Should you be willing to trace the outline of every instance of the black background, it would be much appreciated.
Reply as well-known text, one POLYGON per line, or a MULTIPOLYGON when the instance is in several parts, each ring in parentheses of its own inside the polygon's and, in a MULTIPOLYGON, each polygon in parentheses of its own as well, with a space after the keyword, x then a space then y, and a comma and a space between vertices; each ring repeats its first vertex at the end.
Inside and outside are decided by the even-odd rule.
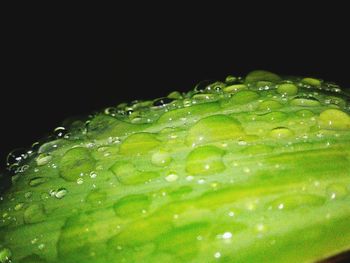
POLYGON ((227 16, 216 13, 204 14, 198 11, 190 14, 194 23, 180 22, 183 17, 178 14, 172 23, 166 24, 167 13, 152 22, 148 23, 147 16, 134 25, 130 23, 137 14, 121 21, 104 21, 100 24, 96 20, 80 19, 66 21, 65 16, 59 16, 54 19, 40 19, 33 16, 25 19, 13 19, 5 24, 1 52, 3 68, 1 81, 0 110, 1 114, 0 143, 0 167, 4 167, 6 154, 14 148, 25 147, 44 136, 58 126, 66 117, 83 114, 109 106, 137 99, 150 99, 166 95, 173 90, 188 91, 198 82, 205 79, 214 79, 223 80, 228 74, 243 75, 254 69, 267 69, 281 74, 313 76, 336 82, 344 87, 350 87, 350 79, 348 71, 349 53, 346 33, 347 21, 330 10, 326 10, 322 13, 310 10, 304 13, 281 13, 268 20, 269 15, 262 12, 259 16, 243 13, 242 18, 234 14, 227 16))

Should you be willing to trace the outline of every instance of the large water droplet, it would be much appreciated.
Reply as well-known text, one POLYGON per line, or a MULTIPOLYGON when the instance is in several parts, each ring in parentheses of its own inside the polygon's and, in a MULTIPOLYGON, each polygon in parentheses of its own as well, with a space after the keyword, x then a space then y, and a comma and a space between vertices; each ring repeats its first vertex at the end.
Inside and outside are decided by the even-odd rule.
POLYGON ((186 171, 193 175, 208 175, 221 172, 226 168, 222 160, 222 158, 224 151, 214 146, 203 146, 197 148, 190 152, 191 153, 187 156, 186 163, 186 171))
POLYGON ((309 97, 307 98, 294 98, 291 102, 290 100, 290 105, 295 106, 312 107, 316 107, 321 105, 319 101, 315 98, 309 97))
POLYGON ((31 179, 30 178, 29 185, 34 187, 39 185, 45 183, 48 179, 44 177, 35 177, 31 179))
POLYGON ((160 144, 160 140, 157 140, 155 135, 150 133, 143 132, 141 133, 136 133, 131 135, 124 140, 120 146, 120 153, 124 155, 136 155, 148 153, 151 150, 155 148, 160 144))
POLYGON ((297 94, 298 92, 298 87, 295 85, 291 83, 282 83, 284 84, 279 84, 277 87, 277 92, 282 95, 287 96, 292 96, 297 94))
POLYGON ((319 124, 323 129, 338 130, 349 130, 350 128, 350 116, 346 113, 340 110, 336 109, 327 109, 320 114, 319 119, 319 124))
POLYGON ((274 138, 281 139, 292 137, 294 134, 295 133, 291 130, 285 127, 279 127, 272 129, 269 134, 271 135, 270 136, 274 138))
POLYGON ((187 143, 193 146, 196 145, 211 142, 223 140, 237 139, 245 134, 240 124, 237 120, 225 115, 214 115, 202 119, 195 124, 195 125, 191 127, 188 133, 187 139, 187 143))
POLYGON ((280 103, 276 101, 272 100, 267 100, 262 102, 261 102, 258 108, 258 110, 265 110, 269 111, 283 107, 284 106, 280 103))
POLYGON ((159 150, 153 154, 151 158, 151 162, 155 165, 160 166, 168 166, 171 161, 172 160, 170 155, 167 151, 163 150, 159 150))
POLYGON ((117 216, 126 218, 131 217, 139 216, 148 211, 151 201, 148 196, 147 196, 143 194, 139 194, 135 195, 130 195, 122 198, 116 202, 113 206, 114 212, 115 212, 117 216))
POLYGON ((107 194, 106 192, 99 189, 94 189, 87 195, 86 200, 90 205, 97 206, 103 204, 103 202, 105 202, 107 198, 107 194))
POLYGON ((42 153, 38 155, 36 159, 36 162, 38 166, 42 166, 50 162, 52 158, 53 157, 45 153, 42 153))
POLYGON ((26 209, 24 213, 24 219, 25 223, 29 224, 41 222, 45 220, 46 218, 46 216, 43 205, 39 204, 33 204, 26 208, 26 209))
POLYGON ((61 199, 65 197, 68 192, 67 189, 63 188, 59 188, 55 193, 55 197, 58 199, 61 199))
POLYGON ((249 88, 244 84, 233 84, 235 85, 231 85, 224 88, 224 91, 228 93, 239 92, 237 91, 246 90, 249 88))
POLYGON ((60 172, 60 176, 67 181, 76 181, 83 174, 89 174, 93 169, 94 171, 95 162, 88 149, 81 147, 77 147, 67 151, 62 158, 59 166, 60 172))
POLYGON ((309 78, 304 78, 302 79, 302 83, 308 85, 318 87, 322 86, 321 85, 321 81, 318 79, 307 77, 309 78))

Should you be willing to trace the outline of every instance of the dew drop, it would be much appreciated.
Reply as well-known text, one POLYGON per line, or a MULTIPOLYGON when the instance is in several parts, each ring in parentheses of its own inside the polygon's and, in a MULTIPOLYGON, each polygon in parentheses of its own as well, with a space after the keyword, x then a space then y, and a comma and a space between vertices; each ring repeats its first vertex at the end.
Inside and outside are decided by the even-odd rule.
POLYGON ((344 185, 336 183, 329 185, 326 190, 327 196, 332 200, 337 199, 341 199, 345 197, 349 194, 347 189, 344 185))
POLYGON ((291 102, 290 100, 290 105, 295 106, 312 107, 316 107, 321 105, 319 101, 315 98, 314 98, 308 97, 310 98, 294 98, 291 102))
POLYGON ((54 129, 54 134, 56 137, 57 138, 62 138, 67 134, 67 130, 63 127, 58 127, 54 129))
POLYGON ((36 162, 38 166, 42 166, 50 162, 52 158, 53 157, 49 155, 44 153, 41 153, 41 155, 40 153, 36 159, 36 162))
POLYGON ((239 92, 237 91, 246 90, 249 88, 244 84, 233 84, 235 85, 231 85, 224 88, 224 91, 228 93, 239 92))
POLYGON ((107 200, 107 194, 106 192, 99 189, 94 189, 87 195, 86 200, 90 205, 96 206, 100 205, 107 200))
POLYGON ((191 127, 188 133, 187 139, 187 143, 193 146, 196 145, 211 142, 223 140, 238 139, 245 134, 243 130, 240 123, 236 120, 228 116, 224 115, 214 115, 202 119, 195 124, 195 125, 191 127))
POLYGON ((76 182, 79 186, 80 185, 84 183, 84 179, 82 178, 78 178, 76 182))
POLYGON ((17 211, 21 210, 23 208, 24 204, 25 203, 19 203, 15 205, 14 210, 17 211))
POLYGON ((340 110, 336 109, 327 109, 320 114, 319 119, 319 124, 323 129, 338 130, 350 130, 350 116, 346 113, 340 110))
POLYGON ((30 178, 29 184, 30 186, 35 187, 44 183, 47 181, 47 178, 41 177, 35 177, 31 179, 30 178))
POLYGON ((208 175, 218 173, 225 170, 225 166, 222 160, 222 158, 224 151, 217 147, 213 146, 203 146, 197 148, 190 152, 186 160, 186 171, 193 175, 208 175))
POLYGON ((295 85, 291 83, 282 83, 284 84, 279 84, 277 87, 277 92, 282 95, 287 96, 292 96, 297 94, 298 92, 298 87, 295 85))
POLYGON ((41 222, 45 220, 46 218, 46 214, 45 214, 43 205, 39 204, 31 204, 24 212, 24 219, 25 223, 29 224, 41 222))
POLYGON ((131 135, 124 140, 120 146, 120 153, 124 155, 136 155, 145 154, 157 147, 160 143, 160 141, 156 139, 156 137, 154 134, 145 132, 140 132, 142 133, 136 133, 131 135))
POLYGON ((309 78, 304 78, 302 79, 302 83, 312 86, 319 87, 321 86, 321 81, 319 79, 311 78, 307 77, 309 78))
POLYGON ((54 195, 57 199, 61 199, 65 197, 68 192, 67 189, 63 188, 59 188, 55 193, 55 195, 54 195))
POLYGON ((61 159, 59 167, 60 171, 60 176, 67 181, 79 181, 81 174, 88 174, 94 169, 95 165, 95 161, 87 148, 79 147, 71 149, 66 152, 61 159))
POLYGON ((168 182, 173 182, 177 180, 178 179, 178 175, 174 173, 172 173, 168 174, 165 178, 165 180, 168 182))
POLYGON ((272 100, 267 100, 262 102, 261 102, 258 108, 260 110, 264 110, 269 111, 283 107, 284 106, 280 103, 276 101, 272 100))
POLYGON ((281 139, 292 137, 294 134, 294 132, 287 128, 283 127, 279 127, 272 129, 270 132, 270 136, 274 138, 281 139))
POLYGON ((125 218, 138 216, 141 215, 143 210, 148 210, 151 203, 151 201, 148 196, 147 196, 143 194, 137 194, 135 195, 130 195, 122 198, 116 202, 113 206, 114 211, 117 216, 125 218))
POLYGON ((309 206, 317 206, 321 205, 325 202, 325 198, 321 196, 310 194, 292 194, 280 197, 279 197, 268 204, 268 209, 285 210, 292 210, 300 207, 309 206))
POLYGON ((166 151, 162 150, 160 150, 156 152, 152 155, 151 161, 152 163, 153 164, 157 166, 167 166, 171 162, 171 158, 170 154, 166 151))

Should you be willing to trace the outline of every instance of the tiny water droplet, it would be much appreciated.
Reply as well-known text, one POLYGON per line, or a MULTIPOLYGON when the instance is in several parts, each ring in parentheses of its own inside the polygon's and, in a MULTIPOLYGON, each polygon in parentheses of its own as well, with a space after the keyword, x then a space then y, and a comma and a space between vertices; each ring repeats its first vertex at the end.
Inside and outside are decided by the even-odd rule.
POLYGON ((221 257, 221 253, 220 252, 216 252, 214 255, 214 258, 218 258, 217 259, 221 257))

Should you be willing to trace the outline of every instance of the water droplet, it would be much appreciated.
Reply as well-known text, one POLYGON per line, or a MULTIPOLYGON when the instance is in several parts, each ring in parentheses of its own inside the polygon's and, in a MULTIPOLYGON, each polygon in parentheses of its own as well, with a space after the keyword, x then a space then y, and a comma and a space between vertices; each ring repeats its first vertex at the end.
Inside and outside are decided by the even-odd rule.
POLYGON ((274 200, 268 204, 268 209, 285 210, 290 210, 306 206, 317 206, 321 205, 325 202, 325 198, 321 196, 310 194, 291 194, 289 195, 283 196, 278 198, 274 200))
POLYGON ((232 75, 228 75, 225 79, 225 82, 228 84, 235 83, 238 79, 238 78, 232 75))
POLYGON ((298 87, 295 85, 291 83, 282 83, 284 84, 279 84, 277 87, 277 92, 282 95, 287 96, 292 96, 297 94, 298 92, 298 87))
POLYGON ((114 211, 117 216, 125 218, 134 217, 139 216, 143 214, 142 211, 144 210, 148 210, 151 203, 151 201, 148 196, 147 196, 143 194, 138 194, 136 195, 130 195, 122 198, 116 202, 113 206, 114 211))
POLYGON ((269 111, 283 107, 284 106, 280 103, 276 101, 272 100, 267 100, 262 102, 261 102, 258 108, 258 110, 265 110, 269 111))
POLYGON ((249 88, 244 84, 233 84, 235 85, 231 85, 224 88, 224 91, 228 93, 239 92, 237 91, 246 90, 249 88))
POLYGON ((63 156, 60 162, 59 168, 60 170, 60 176, 67 181, 77 181, 82 174, 89 174, 93 169, 94 171, 95 162, 88 149, 81 147, 77 147, 67 151, 63 156))
POLYGON ((215 82, 215 80, 204 80, 202 81, 201 81, 197 84, 196 85, 194 89, 195 92, 202 92, 206 91, 208 87, 210 87, 211 84, 215 82))
POLYGON ((330 199, 341 199, 349 195, 347 188, 344 185, 336 183, 333 184, 329 185, 326 190, 326 192, 330 199))
POLYGON ((58 127, 54 129, 54 134, 56 137, 57 138, 62 138, 67 134, 67 130, 63 127, 58 127))
POLYGON ((338 130, 349 130, 350 128, 350 116, 346 113, 340 110, 336 109, 327 109, 320 114, 319 119, 319 124, 323 129, 338 130))
POLYGON ((14 164, 18 164, 22 161, 26 159, 28 157, 27 150, 23 148, 19 148, 12 151, 8 154, 6 159, 7 165, 8 166, 10 166, 14 164))
POLYGON ((90 178, 91 178, 93 179, 97 177, 97 173, 94 171, 93 170, 90 174, 90 178))
POLYGON ((107 193, 99 189, 94 189, 87 195, 86 200, 90 205, 96 206, 100 205, 107 200, 107 193))
POLYGON ((156 152, 152 155, 151 161, 154 165, 161 166, 168 166, 171 161, 172 160, 170 155, 167 151, 161 150, 160 150, 156 152))
POLYGON ((271 135, 270 136, 274 138, 281 139, 292 137, 294 134, 294 132, 287 128, 283 127, 279 127, 272 129, 269 134, 271 135))
POLYGON ((304 117, 304 118, 311 117, 315 115, 312 111, 308 110, 299 110, 301 111, 297 111, 296 114, 297 116, 304 117))
POLYGON ((280 80, 281 78, 276 74, 268 71, 260 70, 256 70, 251 72, 246 76, 245 81, 249 83, 250 82, 265 81, 276 82, 280 80))
POLYGON ((31 179, 30 178, 29 185, 33 187, 34 187, 42 184, 46 182, 47 180, 47 178, 43 177, 35 177, 31 179))
POLYGON ((21 210, 23 208, 24 204, 25 203, 19 203, 15 205, 14 210, 17 211, 21 210))
POLYGON ((52 158, 53 157, 49 155, 44 153, 42 153, 38 155, 36 159, 36 162, 38 166, 42 166, 50 162, 52 158))
POLYGON ((224 115, 213 115, 199 120, 196 124, 191 127, 188 133, 187 139, 187 143, 193 146, 196 145, 205 143, 209 142, 220 141, 224 141, 232 139, 238 139, 245 134, 243 130, 240 123, 236 120, 228 116, 224 115))
POLYGON ((84 179, 82 178, 78 178, 76 182, 79 186, 80 185, 84 183, 84 179))
POLYGON ((231 232, 226 232, 222 234, 222 238, 225 239, 231 239, 233 235, 232 234, 231 232))
POLYGON ((55 197, 59 199, 61 199, 69 192, 64 188, 59 188, 55 193, 55 197))
POLYGON ((0 262, 3 263, 8 263, 12 262, 11 260, 12 254, 11 250, 8 248, 4 248, 0 247, 0 262))
POLYGON ((291 102, 290 100, 290 105, 295 106, 312 107, 316 107, 321 105, 320 103, 317 99, 312 97, 307 97, 309 98, 294 98, 291 102))
POLYGON ((258 97, 259 99, 259 94, 253 91, 247 90, 243 90, 236 93, 230 98, 230 102, 235 105, 235 104, 239 105, 242 104, 246 104, 256 100, 258 97))
POLYGON ((160 141, 156 139, 156 137, 154 134, 145 132, 140 132, 142 133, 136 133, 131 135, 124 140, 120 146, 120 153, 124 155, 138 155, 147 153, 158 146, 160 143, 160 141))
POLYGON ((39 250, 43 250, 45 247, 46 246, 42 243, 43 244, 39 244, 38 247, 39 250))
POLYGON ((164 98, 160 98, 153 101, 153 106, 156 107, 164 107, 169 104, 173 102, 174 100, 174 99, 167 97, 162 97, 164 98))
POLYGON ((28 199, 32 197, 32 192, 26 192, 24 195, 26 199, 28 199))
POLYGON ((311 86, 320 87, 321 85, 321 81, 319 79, 311 78, 303 78, 302 81, 303 84, 306 84, 311 86))
POLYGON ((24 213, 24 219, 25 223, 29 224, 41 222, 45 220, 46 218, 46 214, 45 214, 43 205, 39 204, 33 204, 26 208, 26 209, 24 213))
POLYGON ((220 252, 216 252, 214 255, 214 259, 215 258, 217 259, 221 257, 221 253, 220 252))
POLYGON ((208 175, 217 173, 221 172, 225 170, 225 166, 222 160, 222 158, 224 151, 214 146, 203 146, 195 149, 188 154, 186 161, 186 171, 193 175, 208 175))
POLYGON ((168 174, 165 178, 165 180, 169 182, 173 182, 177 180, 178 179, 178 175, 175 173, 172 173, 168 174))

